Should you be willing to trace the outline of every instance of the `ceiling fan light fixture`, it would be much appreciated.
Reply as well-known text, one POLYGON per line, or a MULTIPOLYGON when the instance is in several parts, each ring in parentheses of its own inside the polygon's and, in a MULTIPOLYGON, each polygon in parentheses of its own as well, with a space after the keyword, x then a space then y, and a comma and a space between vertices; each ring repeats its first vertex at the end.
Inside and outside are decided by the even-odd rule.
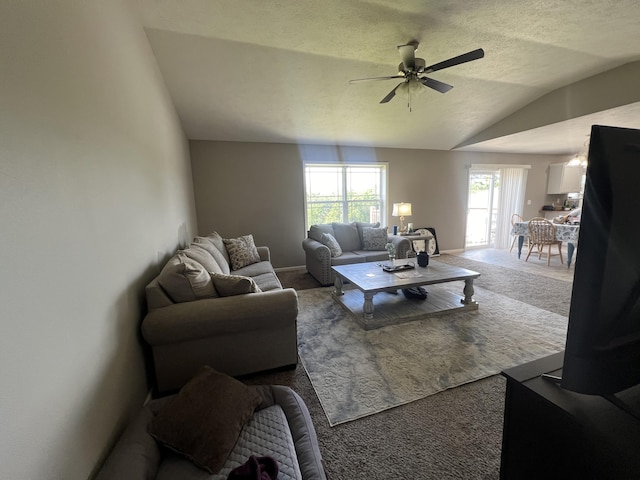
POLYGON ((396 94, 407 100, 407 105, 410 111, 412 111, 411 103, 413 98, 416 97, 424 92, 425 88, 421 82, 419 81, 417 77, 412 77, 397 87, 396 94))
POLYGON ((418 95, 424 92, 425 89, 421 82, 416 78, 411 78, 406 81, 399 86, 396 92, 397 94, 401 95, 405 98, 407 98, 418 95))
POLYGON ((583 145, 582 149, 573 156, 568 163, 568 166, 579 166, 586 167, 588 163, 588 155, 590 140, 590 135, 587 135, 587 138, 583 145))

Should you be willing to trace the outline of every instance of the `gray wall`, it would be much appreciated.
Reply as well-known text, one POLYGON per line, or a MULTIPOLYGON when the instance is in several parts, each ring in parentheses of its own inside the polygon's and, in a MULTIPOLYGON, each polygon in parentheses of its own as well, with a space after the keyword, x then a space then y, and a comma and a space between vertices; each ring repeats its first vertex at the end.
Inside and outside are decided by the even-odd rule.
POLYGON ((0 53, 2 76, 0 86, 0 303, 2 310, 0 328, 0 426, 0 479, 87 479, 127 419, 142 405, 149 388, 138 326, 145 308, 144 285, 159 270, 159 263, 180 244, 186 243, 195 231, 195 211, 188 146, 143 31, 124 2, 45 1, 6 1, 0 3, 0 53))
MULTIPOLYGON (((358 160, 385 162, 389 164, 389 202, 412 202, 413 217, 406 219, 418 227, 431 226, 436 228, 440 250, 456 250, 464 248, 466 213, 468 166, 472 164, 524 164, 531 165, 528 175, 526 199, 531 200, 531 206, 525 206, 524 217, 529 218, 537 215, 545 200, 548 164, 566 160, 558 156, 502 154, 490 154, 402 149, 226 142, 190 141, 199 234, 207 234, 214 230, 228 238, 252 232, 258 244, 270 246, 274 265, 278 268, 304 265, 304 254, 300 244, 305 236, 304 216, 303 161, 308 160, 332 159, 345 161, 358 160)), ((388 213, 386 225, 391 225, 398 222, 388 213)))

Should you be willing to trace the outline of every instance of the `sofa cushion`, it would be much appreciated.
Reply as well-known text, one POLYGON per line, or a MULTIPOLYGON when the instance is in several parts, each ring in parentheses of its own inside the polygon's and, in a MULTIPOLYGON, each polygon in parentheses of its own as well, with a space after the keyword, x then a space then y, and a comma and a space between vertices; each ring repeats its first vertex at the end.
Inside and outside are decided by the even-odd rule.
POLYGON ((254 391, 240 382, 205 365, 195 377, 184 386, 170 404, 163 408, 150 424, 149 433, 160 443, 190 459, 198 466, 213 474, 219 472, 233 448, 243 427, 263 398, 254 391))
POLYGON ((390 256, 386 250, 378 251, 371 251, 361 250, 352 252, 364 258, 363 262, 388 261, 390 256))
POLYGON ((253 277, 266 273, 273 273, 274 271, 272 264, 268 261, 262 261, 260 262, 251 264, 241 268, 237 270, 232 271, 231 274, 238 275, 253 277))
POLYGON ((262 261, 255 245, 254 240, 252 235, 246 235, 233 239, 224 239, 224 245, 225 245, 229 256, 231 270, 237 270, 245 266, 262 261))
POLYGON ((277 276, 274 272, 270 272, 257 275, 252 277, 262 292, 273 290, 278 290, 283 288, 281 283, 277 276))
POLYGON ((362 249, 360 238, 355 222, 351 223, 338 223, 334 222, 332 225, 334 230, 334 235, 343 251, 350 251, 362 249))
POLYGON ((224 244, 223 237, 217 232, 215 231, 204 237, 208 240, 221 252, 228 264, 230 260, 228 253, 224 244))
POLYGON ((357 228, 361 243, 361 245, 364 245, 364 231, 363 233, 364 228, 379 228, 380 226, 380 222, 371 223, 359 222, 355 222, 357 228))
POLYGON ((329 248, 331 255, 333 258, 341 256, 343 252, 340 245, 336 239, 331 234, 327 233, 323 233, 320 242, 329 248))
POLYGON ((333 228, 332 224, 317 224, 315 225, 311 225, 308 236, 310 238, 319 242, 321 242, 322 234, 325 233, 330 234, 335 237, 333 228))
POLYGON ((339 257, 331 259, 331 265, 344 265, 356 263, 363 263, 367 261, 365 255, 359 255, 354 252, 343 252, 343 254, 339 257))
POLYGON ((173 302, 177 303, 193 301, 203 298, 219 297, 213 285, 210 275, 200 263, 192 259, 181 253, 179 253, 170 258, 158 277, 158 282, 173 302))
POLYGON ((250 277, 235 275, 227 275, 211 272, 211 278, 218 294, 223 297, 253 293, 257 293, 261 291, 256 282, 250 277))
POLYGON ((381 228, 363 227, 363 250, 385 250, 385 246, 388 241, 388 237, 386 229, 381 228))
POLYGON ((221 237, 220 238, 220 244, 224 251, 224 255, 214 243, 214 239, 211 237, 204 237, 196 236, 193 241, 193 243, 199 245, 210 253, 212 257, 216 260, 220 268, 222 273, 226 274, 230 274, 230 268, 229 264, 228 255, 225 247, 221 237))
POLYGON ((207 272, 213 272, 222 273, 222 269, 212 255, 200 244, 192 243, 188 248, 183 250, 179 250, 179 253, 182 253, 193 260, 197 261, 199 263, 204 267, 207 272))

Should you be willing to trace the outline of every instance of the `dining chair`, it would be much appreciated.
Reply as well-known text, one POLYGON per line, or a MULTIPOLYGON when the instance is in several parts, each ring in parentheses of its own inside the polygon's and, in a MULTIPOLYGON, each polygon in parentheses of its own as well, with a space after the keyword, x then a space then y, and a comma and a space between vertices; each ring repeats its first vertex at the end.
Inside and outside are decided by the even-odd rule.
POLYGON ((530 238, 530 244, 528 253, 525 261, 527 261, 534 247, 537 247, 539 260, 545 253, 547 256, 547 265, 550 265, 550 258, 554 255, 559 255, 561 263, 563 263, 562 253, 561 249, 562 245, 562 241, 556 239, 556 227, 553 223, 546 219, 541 217, 536 217, 528 221, 528 227, 530 238), (552 253, 551 246, 557 245, 558 249, 558 253, 552 253), (547 248, 547 253, 544 252, 545 245, 547 248))
MULTIPOLYGON (((512 229, 515 225, 515 223, 520 223, 524 221, 522 216, 516 213, 514 213, 511 217, 511 223, 512 229)), ((513 248, 516 243, 519 236, 520 235, 514 235, 513 238, 511 246, 509 252, 511 253, 513 248)), ((526 235, 524 239, 526 242, 527 247, 531 246, 530 245, 530 239, 528 235, 526 235)))

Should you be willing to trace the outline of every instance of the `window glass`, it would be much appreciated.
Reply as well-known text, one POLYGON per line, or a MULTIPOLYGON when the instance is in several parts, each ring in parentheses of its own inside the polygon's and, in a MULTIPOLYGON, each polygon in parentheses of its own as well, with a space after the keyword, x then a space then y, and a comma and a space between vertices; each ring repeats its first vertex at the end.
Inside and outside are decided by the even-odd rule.
POLYGON ((387 169, 386 164, 305 164, 306 227, 315 224, 337 222, 385 222, 381 213, 385 211, 386 195, 387 169))

